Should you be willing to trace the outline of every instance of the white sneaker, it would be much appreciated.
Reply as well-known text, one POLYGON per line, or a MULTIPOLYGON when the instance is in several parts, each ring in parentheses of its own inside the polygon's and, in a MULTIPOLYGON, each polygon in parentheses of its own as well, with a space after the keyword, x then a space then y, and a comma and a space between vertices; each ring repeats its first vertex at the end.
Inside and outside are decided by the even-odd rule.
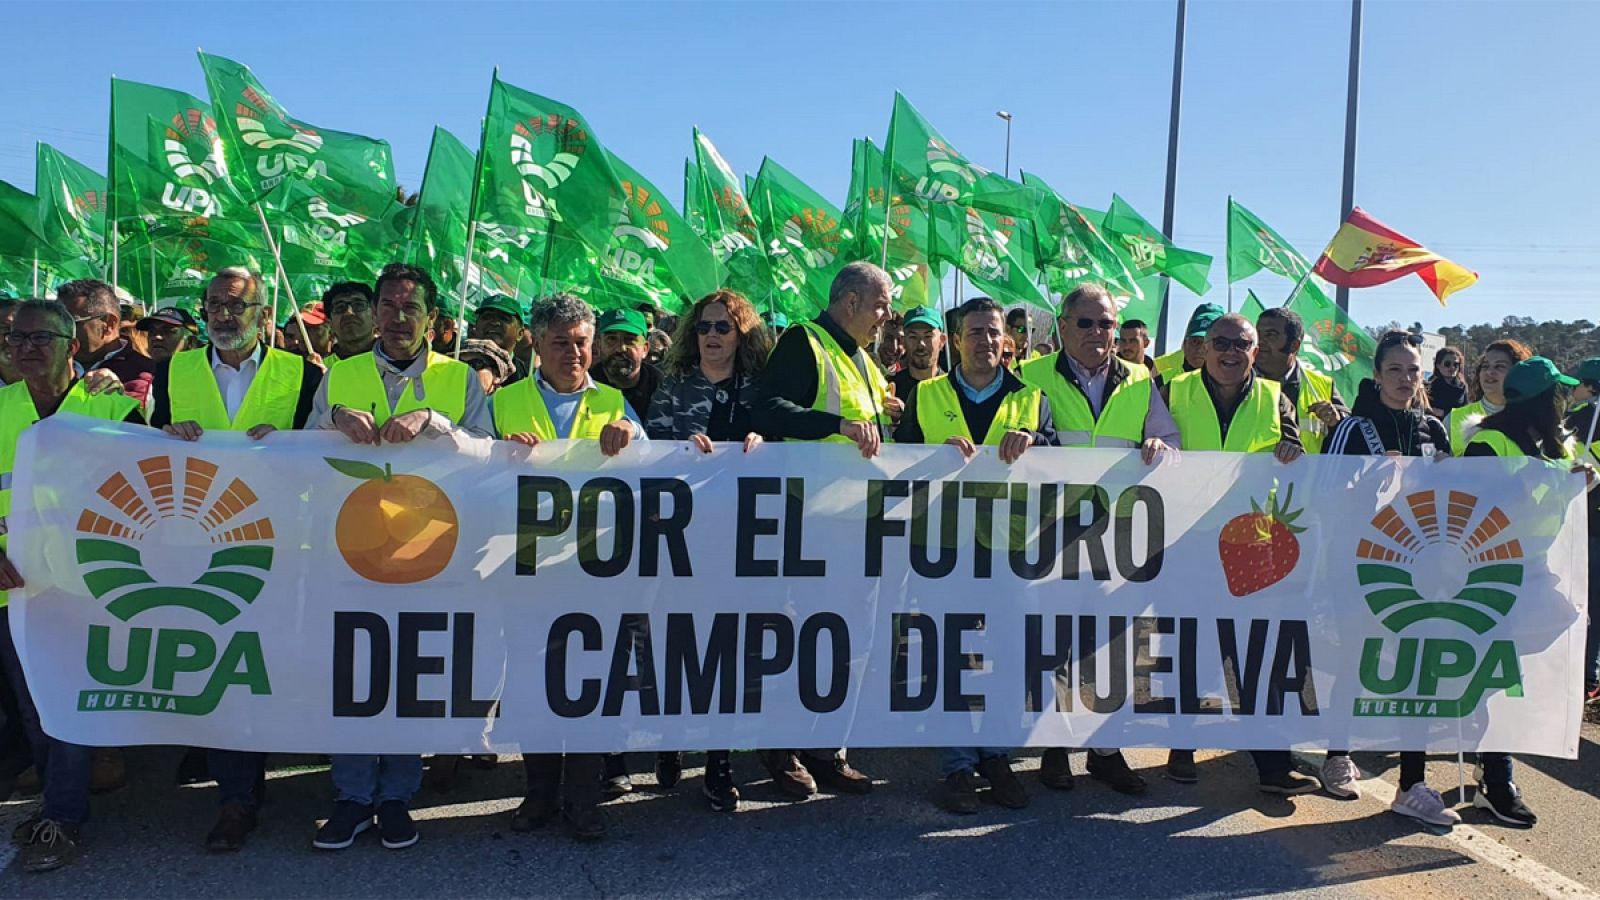
POLYGON ((1452 809, 1447 806, 1439 793, 1421 783, 1417 783, 1407 791, 1402 792, 1397 789, 1395 797, 1391 804, 1392 812, 1438 826, 1453 826, 1461 823, 1461 817, 1452 809))
POLYGON ((1336 797, 1344 799, 1355 799, 1360 797, 1359 781, 1361 776, 1359 769, 1348 755, 1331 755, 1326 758, 1321 770, 1320 779, 1325 790, 1336 797))

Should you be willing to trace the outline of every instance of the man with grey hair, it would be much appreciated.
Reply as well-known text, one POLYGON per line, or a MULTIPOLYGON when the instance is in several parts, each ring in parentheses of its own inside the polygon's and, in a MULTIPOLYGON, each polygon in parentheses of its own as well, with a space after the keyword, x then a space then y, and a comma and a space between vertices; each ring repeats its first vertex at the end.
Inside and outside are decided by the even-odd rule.
POLYGON ((121 304, 114 288, 106 282, 92 279, 65 282, 57 288, 57 299, 73 318, 78 346, 74 360, 85 372, 106 371, 116 376, 121 382, 126 393, 143 403, 148 396, 156 367, 154 361, 139 353, 121 334, 121 304))
POLYGON ((876 455, 893 420, 903 411, 903 398, 893 398, 884 376, 866 353, 891 315, 891 283, 887 272, 870 262, 851 262, 836 275, 830 287, 828 307, 816 319, 787 330, 777 342, 758 386, 759 395, 753 412, 755 428, 770 440, 803 440, 854 443, 865 458, 876 455))
MULTIPOLYGON (((886 271, 866 261, 844 265, 830 286, 828 307, 814 320, 787 329, 778 341, 759 380, 753 415, 754 428, 767 439, 854 443, 865 459, 877 455, 892 423, 904 410, 903 401, 893 396, 886 378, 867 352, 891 314, 891 281, 886 271)), ((804 799, 817 792, 819 782, 839 793, 864 794, 872 790, 871 778, 848 765, 844 749, 812 750, 764 749, 758 754, 778 790, 789 799, 804 799)))
MULTIPOLYGON (((582 300, 568 294, 556 294, 534 304, 529 324, 539 364, 532 376, 501 388, 493 397, 494 420, 499 437, 531 446, 550 440, 597 441, 604 456, 615 456, 631 443, 648 440, 638 416, 618 389, 595 381, 590 375, 596 320, 593 310, 582 300)), ((560 818, 571 836, 581 842, 603 839, 607 827, 599 809, 605 756, 601 754, 524 754, 528 794, 510 819, 512 831, 532 831, 560 818)))

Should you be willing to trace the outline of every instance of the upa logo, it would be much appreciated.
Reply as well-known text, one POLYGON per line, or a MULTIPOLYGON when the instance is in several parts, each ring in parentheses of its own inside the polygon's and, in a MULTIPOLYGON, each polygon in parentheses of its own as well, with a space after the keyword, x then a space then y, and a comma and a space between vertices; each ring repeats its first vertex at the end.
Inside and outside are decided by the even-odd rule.
POLYGON ((194 456, 176 466, 171 456, 156 456, 137 461, 134 472, 119 471, 97 487, 98 501, 82 510, 77 524, 76 559, 87 590, 117 622, 89 625, 86 667, 89 678, 104 687, 80 692, 79 711, 135 710, 203 716, 214 710, 230 687, 239 686, 258 696, 272 693, 258 632, 231 629, 239 615, 259 597, 272 565, 274 532, 270 519, 261 514, 256 493, 241 479, 220 477, 219 466, 194 456), (139 617, 158 619, 156 625, 127 625, 139 617), (168 625, 188 618, 197 628, 168 625), (152 617, 155 610, 174 611, 152 617))
POLYGON ((798 255, 807 269, 819 269, 828 267, 838 257, 842 237, 838 219, 824 210, 807 207, 787 218, 781 226, 781 239, 792 251, 798 255))
POLYGON ((547 192, 554 190, 571 176, 589 149, 590 139, 582 123, 576 119, 553 113, 516 123, 509 138, 509 161, 522 178, 526 216, 550 218, 547 192))
POLYGON ((608 267, 629 277, 649 281, 655 278, 655 255, 670 248, 670 226, 660 201, 646 184, 625 179, 621 181, 623 196, 616 207, 612 234, 617 244, 612 247, 607 259, 608 267), (643 252, 626 246, 627 242, 636 242, 643 246, 643 252))
MULTIPOLYGON (((966 213, 966 226, 968 237, 961 251, 964 268, 977 277, 992 281, 1003 282, 1010 280, 1010 257, 1007 247, 1009 238, 1005 231, 991 228, 975 209, 967 208, 966 213)), ((1014 224, 1008 219, 1002 219, 1002 222, 1014 224)))
POLYGON ((1454 490, 1443 498, 1431 490, 1411 494, 1379 511, 1370 522, 1371 532, 1358 543, 1356 572, 1367 606, 1382 627, 1398 637, 1372 637, 1363 642, 1359 681, 1368 695, 1355 699, 1356 716, 1460 718, 1471 715, 1486 693, 1502 690, 1507 697, 1523 696, 1518 653, 1509 639, 1474 643, 1458 635, 1463 630, 1480 637, 1492 632, 1513 607, 1524 578, 1524 552, 1519 541, 1510 535, 1510 518, 1497 506, 1481 512, 1477 496, 1454 490))
POLYGON ((201 110, 190 107, 175 115, 162 126, 159 134, 161 151, 173 178, 163 188, 161 202, 164 207, 186 214, 210 217, 220 214, 219 205, 209 186, 225 176, 222 148, 215 121, 201 110))
POLYGON ((246 87, 234 108, 234 125, 243 143, 261 154, 255 159, 260 191, 269 191, 292 175, 304 173, 301 177, 308 181, 330 177, 325 163, 315 157, 324 145, 324 138, 315 130, 288 119, 282 110, 252 87, 246 87), (277 124, 277 128, 269 127, 268 119, 277 124))
POLYGON ((990 174, 988 170, 968 161, 940 138, 930 137, 926 153, 929 174, 920 176, 913 189, 914 196, 927 201, 941 203, 958 203, 969 195, 979 178, 990 174))

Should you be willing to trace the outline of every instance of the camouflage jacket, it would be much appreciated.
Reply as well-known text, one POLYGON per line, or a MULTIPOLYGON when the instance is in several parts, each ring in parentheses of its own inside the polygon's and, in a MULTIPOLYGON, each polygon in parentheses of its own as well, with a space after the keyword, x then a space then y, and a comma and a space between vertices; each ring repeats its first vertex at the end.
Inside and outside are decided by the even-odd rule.
MULTIPOLYGON (((717 388, 697 369, 688 375, 665 375, 650 403, 650 412, 645 426, 647 434, 653 439, 668 440, 686 440, 693 434, 709 433, 709 420, 713 407, 717 388)), ((755 380, 744 373, 736 373, 733 380, 737 394, 737 404, 749 409, 755 401, 755 380)))

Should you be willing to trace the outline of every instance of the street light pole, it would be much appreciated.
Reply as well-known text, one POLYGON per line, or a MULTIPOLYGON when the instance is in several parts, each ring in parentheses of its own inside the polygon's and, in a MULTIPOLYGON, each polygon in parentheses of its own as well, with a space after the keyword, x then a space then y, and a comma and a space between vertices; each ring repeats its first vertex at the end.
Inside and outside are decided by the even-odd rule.
POLYGON ((1006 132, 1004 174, 1005 177, 1009 178, 1009 158, 1011 142, 1011 135, 1012 115, 1007 111, 1001 110, 996 113, 997 117, 1004 120, 1006 124, 1006 132))

